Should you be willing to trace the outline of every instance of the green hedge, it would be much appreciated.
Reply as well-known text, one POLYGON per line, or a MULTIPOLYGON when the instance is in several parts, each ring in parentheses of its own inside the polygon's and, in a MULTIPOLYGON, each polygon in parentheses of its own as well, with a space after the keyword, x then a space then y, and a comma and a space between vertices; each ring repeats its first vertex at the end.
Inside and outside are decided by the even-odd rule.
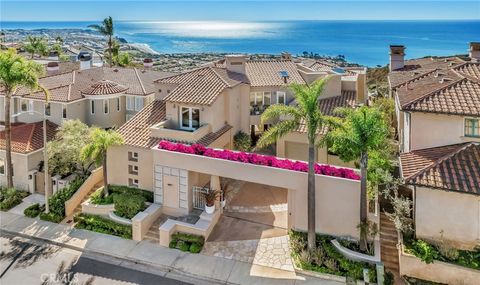
POLYGON ((178 232, 174 234, 173 233, 169 246, 171 248, 175 248, 185 252, 188 251, 192 253, 199 253, 202 249, 205 241, 203 236, 199 236, 195 235, 178 232))
POLYGON ((27 197, 31 193, 24 191, 20 191, 13 188, 10 188, 10 189, 2 187, 1 189, 0 187, 0 210, 5 211, 7 211, 14 207, 18 205, 22 202, 23 198, 27 197))
POLYGON ((37 217, 39 214, 45 210, 45 206, 44 205, 40 206, 39 202, 28 207, 24 210, 24 215, 28 217, 33 218, 37 217))
POLYGON ((43 220, 52 222, 57 223, 61 222, 65 217, 63 216, 65 215, 59 215, 55 213, 51 212, 47 213, 44 212, 40 213, 40 219, 43 220))
POLYGON ((471 251, 467 250, 461 250, 452 248, 444 249, 444 250, 439 246, 431 244, 423 240, 408 239, 404 239, 405 246, 406 252, 410 253, 421 259, 423 261, 427 263, 431 263, 435 260, 446 262, 470 268, 480 270, 480 246, 471 251))
POLYGON ((369 280, 372 284, 376 282, 376 270, 375 266, 364 262, 360 262, 352 261, 346 258, 335 248, 331 242, 334 238, 333 236, 317 234, 316 238, 317 246, 317 250, 314 252, 308 252, 307 247, 307 233, 303 232, 291 231, 289 232, 290 240, 291 254, 297 266, 303 269, 313 271, 348 277, 350 277, 356 280, 363 280, 363 268, 369 268, 369 280))
POLYGON ((84 182, 86 178, 77 177, 72 181, 63 189, 58 191, 49 198, 49 209, 52 216, 56 216, 64 218, 65 216, 65 202, 71 198, 84 182))
POLYGON ((153 203, 154 199, 154 193, 151 191, 136 188, 125 186, 113 185, 109 185, 109 195, 106 197, 103 196, 103 187, 94 192, 91 196, 91 203, 96 204, 102 205, 107 204, 113 204, 114 202, 113 197, 117 194, 127 193, 138 194, 144 197, 147 202, 153 203))
POLYGON ((84 229, 93 231, 117 236, 128 239, 132 239, 132 227, 128 225, 119 224, 107 218, 101 216, 85 214, 82 213, 77 215, 74 217, 75 227, 80 229, 84 229))
POLYGON ((121 217, 129 219, 133 218, 136 214, 145 209, 145 199, 143 195, 136 194, 129 192, 123 193, 114 195, 113 200, 114 200, 115 214, 121 217))

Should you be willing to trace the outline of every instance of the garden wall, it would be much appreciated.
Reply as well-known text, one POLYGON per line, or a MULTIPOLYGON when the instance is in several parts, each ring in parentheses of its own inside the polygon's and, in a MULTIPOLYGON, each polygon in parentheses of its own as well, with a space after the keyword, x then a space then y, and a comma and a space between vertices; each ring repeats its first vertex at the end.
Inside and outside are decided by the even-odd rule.
POLYGON ((93 170, 91 174, 87 179, 71 198, 65 202, 65 215, 68 216, 72 214, 77 206, 81 203, 84 198, 90 191, 95 185, 102 181, 103 177, 103 169, 104 168, 100 167, 94 170, 93 170))

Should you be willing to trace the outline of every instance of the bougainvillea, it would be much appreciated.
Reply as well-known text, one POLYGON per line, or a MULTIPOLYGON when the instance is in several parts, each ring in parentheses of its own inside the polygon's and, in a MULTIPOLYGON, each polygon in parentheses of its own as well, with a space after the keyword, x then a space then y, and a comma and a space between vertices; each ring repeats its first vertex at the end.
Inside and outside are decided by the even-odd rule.
MULTIPOLYGON (((294 161, 287 159, 278 158, 273 156, 262 155, 254 153, 239 152, 235 151, 209 148, 199 144, 188 145, 166 141, 161 141, 159 144, 159 148, 165 150, 176 152, 199 155, 220 159, 266 166, 302 172, 308 172, 308 163, 300 161, 294 161)), ((330 176, 345 178, 355 180, 359 180, 360 176, 351 169, 343 168, 338 168, 333 166, 320 164, 316 163, 314 167, 315 173, 330 176)))

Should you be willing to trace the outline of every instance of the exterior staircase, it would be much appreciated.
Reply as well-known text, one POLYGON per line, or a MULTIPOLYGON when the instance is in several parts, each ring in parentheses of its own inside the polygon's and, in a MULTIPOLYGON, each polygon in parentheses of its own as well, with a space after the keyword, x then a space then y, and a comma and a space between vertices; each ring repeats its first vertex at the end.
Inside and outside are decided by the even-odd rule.
POLYGON ((88 193, 81 201, 74 210, 74 211, 72 215, 65 218, 61 223, 64 224, 69 224, 73 225, 73 218, 76 214, 81 213, 82 205, 82 203, 89 199, 91 194, 92 194, 97 190, 102 187, 103 187, 103 180, 94 185, 88 193))
POLYGON ((149 230, 146 234, 144 238, 144 240, 146 240, 153 243, 159 244, 159 229, 160 225, 164 223, 164 222, 169 218, 163 215, 153 223, 149 230))
POLYGON ((403 283, 396 283, 400 281, 398 249, 397 250, 398 239, 398 235, 395 227, 392 221, 388 217, 385 213, 381 213, 380 218, 380 232, 381 254, 381 259, 384 264, 386 271, 389 271, 393 273, 395 277, 395 284, 405 284, 403 283))

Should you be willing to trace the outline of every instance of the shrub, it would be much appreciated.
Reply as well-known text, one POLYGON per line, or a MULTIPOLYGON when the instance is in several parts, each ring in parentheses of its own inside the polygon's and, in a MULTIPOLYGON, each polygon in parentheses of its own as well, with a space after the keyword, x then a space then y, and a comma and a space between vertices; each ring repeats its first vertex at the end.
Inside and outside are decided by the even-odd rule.
POLYGON ((199 253, 202 249, 202 245, 198 243, 195 243, 195 242, 191 244, 189 250, 192 253, 199 253))
POLYGON ((180 240, 180 241, 177 242, 177 244, 176 248, 181 250, 182 251, 187 252, 185 251, 189 251, 190 247, 189 243, 180 240))
POLYGON ((103 192, 103 187, 96 190, 90 197, 91 203, 101 205, 110 204, 114 204, 113 198, 116 194, 129 193, 141 195, 145 198, 147 202, 153 203, 154 199, 154 195, 152 191, 129 187, 125 186, 113 185, 109 185, 109 195, 106 197, 104 197, 103 192))
POLYGON ((77 177, 72 181, 63 189, 58 191, 49 198, 49 206, 50 212, 62 218, 61 221, 65 216, 65 202, 70 199, 81 186, 86 179, 82 177, 77 177))
POLYGON ((234 149, 236 150, 243 151, 250 151, 252 147, 251 146, 251 136, 242 131, 240 131, 236 133, 233 138, 234 149))
POLYGON ((90 196, 90 202, 93 204, 100 205, 113 204, 113 198, 114 194, 110 193, 111 194, 106 197, 104 196, 103 187, 102 187, 98 189, 90 196))
POLYGON ((39 202, 28 207, 24 210, 24 215, 28 217, 33 218, 37 217, 40 213, 44 211, 45 207, 44 205, 40 206, 39 202))
POLYGON ((386 271, 384 277, 384 285, 394 285, 394 276, 392 272, 388 271, 386 271))
POLYGON ((20 191, 13 188, 7 189, 9 188, 3 188, 3 186, 0 190, 0 210, 5 211, 7 211, 14 207, 18 205, 22 202, 23 198, 27 197, 30 193, 29 193, 25 191, 20 191))
POLYGON ((49 212, 48 214, 44 212, 43 212, 41 213, 40 214, 40 219, 43 220, 52 222, 57 223, 61 222, 64 218, 64 216, 63 215, 59 215, 53 212, 49 212))
POLYGON ((119 224, 107 218, 101 216, 85 214, 79 214, 74 217, 75 226, 76 228, 85 229, 97 232, 114 235, 124 238, 128 239, 132 239, 132 227, 128 225, 119 224))
POLYGON ((123 217, 129 219, 133 218, 136 214, 145 209, 145 200, 144 196, 130 193, 126 192, 121 194, 115 194, 113 198, 115 207, 115 212, 118 216, 123 217))
POLYGON ((176 248, 183 251, 188 251, 192 253, 198 253, 202 250, 204 242, 204 237, 191 234, 181 233, 182 232, 178 232, 174 234, 173 234, 171 238, 172 238, 169 245, 170 248, 176 248))

